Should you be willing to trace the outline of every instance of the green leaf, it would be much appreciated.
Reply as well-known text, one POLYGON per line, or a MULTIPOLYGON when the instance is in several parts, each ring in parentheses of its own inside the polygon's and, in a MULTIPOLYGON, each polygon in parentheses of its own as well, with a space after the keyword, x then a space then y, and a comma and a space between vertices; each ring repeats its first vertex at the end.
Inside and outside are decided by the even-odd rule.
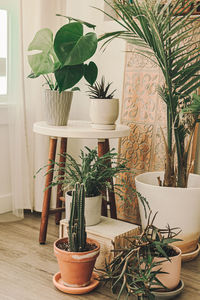
POLYGON ((47 28, 46 28, 39 30, 36 34, 32 42, 29 44, 28 51, 36 50, 40 50, 45 52, 49 52, 53 45, 53 34, 51 30, 47 28))
POLYGON ((160 243, 155 242, 155 246, 159 253, 163 255, 168 261, 169 259, 169 258, 166 253, 159 244, 160 243))
POLYGON ((38 75, 36 75, 33 73, 29 74, 27 77, 33 79, 37 78, 38 77, 40 76, 38 75))
POLYGON ((67 18, 70 22, 73 21, 71 20, 76 21, 88 27, 89 28, 95 29, 96 27, 96 25, 86 22, 82 20, 78 19, 63 15, 59 14, 56 14, 56 16, 59 16, 67 18))
POLYGON ((54 71, 54 63, 51 58, 47 53, 37 53, 39 54, 30 55, 28 56, 28 60, 29 64, 35 75, 37 77, 42 74, 46 74, 51 73, 54 71))
POLYGON ((80 88, 79 87, 75 87, 70 90, 72 91, 80 91, 80 88))
POLYGON ((81 64, 91 57, 95 53, 97 46, 97 38, 96 33, 90 32, 83 36, 83 25, 78 22, 74 22, 65 25, 58 31, 55 37, 54 44, 54 50, 60 61, 64 65, 77 65, 81 64))
POLYGON ((76 83, 78 83, 83 76, 84 72, 84 68, 82 63, 81 65, 71 66, 64 66, 63 68, 59 69, 55 72, 55 76, 59 87, 59 90, 60 92, 73 87, 76 83))
POLYGON ((29 51, 37 50, 41 52, 32 55, 28 55, 28 61, 31 68, 36 77, 37 77, 42 74, 46 74, 54 72, 59 66, 59 63, 54 51, 53 46, 53 34, 50 29, 46 28, 44 28, 37 32, 33 40, 30 44, 28 48, 29 51))
POLYGON ((86 63, 84 66, 84 76, 86 80, 87 80, 89 84, 93 85, 96 80, 98 73, 98 69, 95 63, 91 61, 88 65, 86 63))

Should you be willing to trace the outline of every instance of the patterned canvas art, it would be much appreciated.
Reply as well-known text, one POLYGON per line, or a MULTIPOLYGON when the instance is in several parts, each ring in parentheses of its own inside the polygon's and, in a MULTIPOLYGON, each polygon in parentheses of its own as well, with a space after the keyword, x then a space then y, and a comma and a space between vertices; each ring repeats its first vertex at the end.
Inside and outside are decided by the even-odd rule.
MULTIPOLYGON (((128 45, 127 47, 125 73, 121 118, 121 123, 130 126, 131 132, 129 136, 122 139, 119 144, 119 152, 129 160, 129 166, 135 175, 148 171, 163 170, 164 166, 164 152, 163 141, 160 128, 162 127, 164 131, 166 126, 165 111, 166 108, 164 103, 159 97, 157 91, 157 86, 162 80, 161 74, 158 67, 154 63, 142 56, 136 53, 132 45, 128 45)), ((117 197, 117 204, 118 218, 136 223, 140 223, 139 213, 137 199, 130 194, 128 186, 124 186, 124 197, 128 201, 123 201, 117 197), (129 199, 130 195, 133 200, 129 199)), ((134 176, 131 175, 127 175, 126 182, 134 187, 134 176)))

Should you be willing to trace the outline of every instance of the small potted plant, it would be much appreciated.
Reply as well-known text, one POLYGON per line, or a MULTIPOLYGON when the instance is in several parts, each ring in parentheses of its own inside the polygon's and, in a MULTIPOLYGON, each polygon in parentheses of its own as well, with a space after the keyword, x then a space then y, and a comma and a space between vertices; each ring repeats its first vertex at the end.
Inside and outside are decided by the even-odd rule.
POLYGON ((139 236, 134 236, 133 238, 129 238, 129 246, 126 248, 113 250, 116 254, 112 261, 106 265, 106 270, 99 270, 101 273, 100 280, 107 282, 111 282, 111 288, 113 293, 118 293, 118 300, 124 292, 128 295, 126 296, 135 295, 141 300, 146 298, 151 299, 155 299, 156 294, 163 296, 169 296, 170 291, 174 289, 174 296, 178 290, 179 293, 183 287, 183 283, 180 279, 181 263, 181 250, 170 243, 178 240, 174 237, 180 232, 176 232, 177 228, 170 228, 169 226, 165 229, 160 229, 154 226, 153 224, 156 214, 150 221, 151 211, 149 214, 147 225, 139 236), (180 284, 182 288, 178 288, 180 284))
POLYGON ((51 29, 46 28, 39 30, 30 44, 28 48, 29 51, 39 51, 39 53, 35 53, 28 55, 28 61, 31 68, 32 72, 29 76, 31 78, 36 78, 42 75, 48 87, 45 91, 45 110, 47 123, 51 125, 67 125, 68 118, 73 94, 73 90, 79 89, 75 86, 83 76, 89 84, 93 84, 96 79, 98 71, 96 64, 94 62, 84 63, 93 56, 97 48, 97 37, 94 31, 84 34, 84 26, 95 29, 95 25, 94 25, 71 18, 67 18, 70 22, 62 26, 56 33, 54 38, 51 29))
MULTIPOLYGON (((94 225, 100 222, 101 215, 102 195, 102 191, 112 188, 109 182, 109 178, 114 178, 120 173, 131 172, 127 165, 126 159, 120 158, 118 157, 118 153, 114 152, 114 149, 111 150, 103 156, 99 157, 96 149, 91 149, 85 146, 86 152, 81 150, 79 158, 81 159, 79 164, 70 154, 66 153, 62 154, 65 158, 65 164, 63 167, 63 163, 57 162, 51 162, 55 175, 51 186, 56 186, 61 183, 63 189, 66 191, 65 196, 66 215, 66 219, 69 220, 71 203, 72 203, 72 190, 74 185, 77 181, 84 184, 86 197, 85 211, 86 225, 89 226, 94 225), (113 164, 106 164, 109 159, 113 164), (58 175, 60 170, 62 170, 62 175, 58 175)), ((115 184, 115 188, 116 192, 120 195, 120 185, 115 184)))
POLYGON ((68 237, 66 238, 58 239, 54 244, 54 252, 57 259, 60 271, 59 275, 55 273, 54 279, 54 283, 59 289, 58 281, 58 277, 60 276, 62 280, 63 285, 67 287, 72 288, 80 289, 90 284, 91 279, 96 259, 98 257, 100 250, 100 246, 98 242, 94 240, 87 238, 85 228, 84 210, 85 208, 85 198, 84 185, 82 184, 76 183, 75 188, 72 195, 72 203, 69 223, 68 226, 68 237))
POLYGON ((88 92, 90 100, 90 107, 89 112, 91 121, 91 125, 93 128, 107 130, 112 130, 116 128, 115 121, 117 120, 119 113, 119 99, 114 98, 113 99, 115 90, 114 89, 111 93, 109 90, 112 83, 105 83, 105 79, 103 75, 100 82, 96 81, 94 84, 90 84, 88 92))

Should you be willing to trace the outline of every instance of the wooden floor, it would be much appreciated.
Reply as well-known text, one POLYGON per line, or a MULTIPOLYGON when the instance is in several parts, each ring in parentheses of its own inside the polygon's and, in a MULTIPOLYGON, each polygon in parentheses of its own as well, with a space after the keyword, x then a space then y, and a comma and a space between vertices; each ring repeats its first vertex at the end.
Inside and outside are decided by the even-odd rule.
MULTIPOLYGON (((39 245, 38 240, 40 217, 36 215, 27 214, 24 220, 16 222, 4 223, 0 223, 0 300, 59 300, 80 299, 92 300, 97 299, 101 300, 116 299, 116 297, 110 294, 109 289, 103 286, 99 286, 96 290, 89 294, 81 296, 68 295, 59 291, 53 286, 52 279, 53 274, 58 271, 57 263, 53 253, 53 242, 58 236, 58 227, 54 223, 53 216, 51 217, 48 228, 47 245, 39 245)), ((182 294, 173 299, 182 300, 200 300, 200 257, 193 261, 184 264, 182 270, 182 278, 185 284, 185 288, 182 294)), ((135 299, 134 297, 129 299, 135 299)))

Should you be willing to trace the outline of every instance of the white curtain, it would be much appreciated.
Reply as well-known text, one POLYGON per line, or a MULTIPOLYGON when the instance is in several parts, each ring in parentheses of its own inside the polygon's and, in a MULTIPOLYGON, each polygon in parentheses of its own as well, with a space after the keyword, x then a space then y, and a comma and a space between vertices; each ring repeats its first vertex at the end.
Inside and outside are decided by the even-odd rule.
MULTIPOLYGON (((41 174, 34 181, 33 176, 39 168, 47 163, 48 147, 48 137, 35 135, 32 130, 34 121, 35 122, 43 119, 42 104, 42 85, 43 81, 40 79, 28 79, 27 77, 30 73, 30 68, 27 61, 27 49, 36 32, 42 28, 47 27, 54 32, 65 22, 64 18, 57 17, 56 14, 66 14, 66 0, 19 0, 18 12, 19 28, 18 37, 20 41, 17 49, 12 49, 12 44, 16 36, 12 38, 11 44, 13 61, 11 61, 11 71, 16 72, 15 77, 16 81, 9 97, 9 129, 10 151, 10 162, 12 194, 12 203, 13 211, 16 216, 23 217, 23 209, 41 210, 44 185, 44 178, 41 174)), ((18 24, 16 19, 15 26, 18 24)))

